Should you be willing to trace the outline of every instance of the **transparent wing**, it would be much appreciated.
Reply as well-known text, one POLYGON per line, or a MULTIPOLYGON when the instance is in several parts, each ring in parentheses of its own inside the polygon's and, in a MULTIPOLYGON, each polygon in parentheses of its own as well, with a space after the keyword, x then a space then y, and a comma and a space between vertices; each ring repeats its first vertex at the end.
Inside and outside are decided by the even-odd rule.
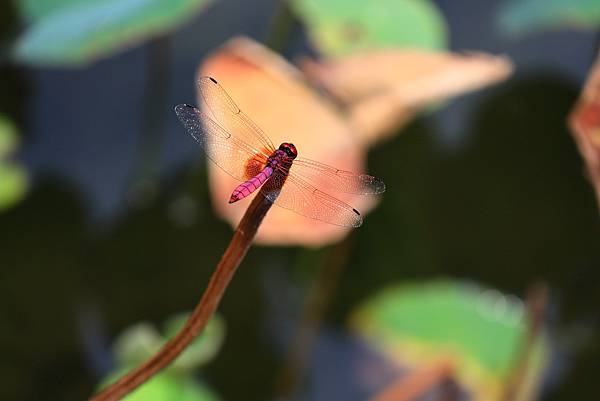
POLYGON ((226 92, 217 82, 214 78, 208 77, 200 77, 197 82, 201 103, 201 107, 215 122, 241 140, 253 147, 264 152, 268 155, 272 154, 275 150, 273 143, 261 129, 245 114, 240 109, 226 92))
POLYGON ((279 206, 288 209, 306 217, 318 220, 335 225, 351 227, 359 227, 363 221, 358 211, 347 204, 317 189, 299 177, 291 175, 286 176, 283 174, 274 174, 264 185, 264 192, 265 196, 279 206))
POLYGON ((379 194, 385 192, 385 185, 382 180, 369 175, 353 173, 348 171, 341 170, 313 160, 302 158, 297 158, 294 161, 290 170, 290 175, 297 175, 307 181, 315 184, 320 187, 334 190, 338 192, 363 195, 372 194, 379 194))
POLYGON ((180 104, 175 107, 175 111, 179 119, 183 124, 188 132, 201 146, 209 159, 226 172, 240 181, 244 181, 253 176, 265 166, 267 158, 263 153, 246 143, 233 136, 216 123, 207 115, 200 110, 192 106, 185 104, 180 104))

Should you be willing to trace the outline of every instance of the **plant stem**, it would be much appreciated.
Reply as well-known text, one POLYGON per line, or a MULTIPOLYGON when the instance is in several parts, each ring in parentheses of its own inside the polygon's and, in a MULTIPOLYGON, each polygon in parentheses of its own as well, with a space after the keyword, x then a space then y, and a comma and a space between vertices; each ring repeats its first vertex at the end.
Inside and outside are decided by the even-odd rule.
POLYGON ((138 140, 137 159, 133 178, 130 189, 130 199, 134 207, 146 206, 154 200, 156 194, 161 155, 164 143, 166 128, 166 112, 169 108, 165 102, 168 97, 171 65, 171 37, 163 35, 158 37, 150 42, 147 47, 145 80, 141 102, 140 125, 140 134, 138 140))
POLYGON ((518 350, 514 367, 506 382, 503 394, 501 400, 506 401, 512 401, 517 400, 525 384, 526 377, 532 361, 536 343, 539 339, 542 332, 548 301, 549 291, 547 286, 543 283, 536 283, 529 288, 526 301, 527 311, 527 330, 518 350))
POLYGON ((442 383, 446 380, 451 378, 451 376, 454 372, 454 368, 455 362, 451 359, 439 359, 428 364, 424 367, 393 382, 373 397, 370 401, 408 401, 420 398, 435 386, 442 383))
POLYGON ((267 47, 276 52, 281 53, 292 34, 296 25, 296 19, 288 0, 280 0, 264 36, 264 40, 263 41, 267 47))
POLYGON ((116 401, 121 399, 153 376, 173 361, 194 339, 204 328, 217 308, 222 297, 236 270, 245 256, 262 221, 272 204, 263 194, 264 185, 251 203, 239 224, 228 247, 225 251, 210 280, 199 302, 186 323, 175 336, 171 339, 152 357, 144 363, 95 395, 88 401, 116 401))
POLYGON ((338 286, 339 280, 347 263, 351 249, 351 239, 347 238, 333 247, 325 257, 317 271, 317 275, 310 285, 294 336, 283 364, 278 382, 279 397, 283 399, 291 398, 304 379, 306 367, 310 360, 310 356, 322 321, 328 307, 333 299, 338 286))
POLYGON ((168 98, 171 64, 171 36, 161 36, 150 42, 148 48, 146 78, 142 102, 143 106, 141 125, 141 151, 139 163, 140 173, 142 179, 146 178, 155 179, 165 136, 166 117, 165 112, 168 108, 164 100, 168 98))

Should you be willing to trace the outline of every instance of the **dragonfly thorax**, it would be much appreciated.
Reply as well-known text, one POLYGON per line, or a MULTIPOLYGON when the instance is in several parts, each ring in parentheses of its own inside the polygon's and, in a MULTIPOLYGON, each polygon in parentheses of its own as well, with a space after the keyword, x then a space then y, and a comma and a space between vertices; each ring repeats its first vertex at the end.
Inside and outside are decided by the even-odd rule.
POLYGON ((286 156, 287 156, 293 159, 297 157, 298 153, 296 147, 291 143, 282 143, 278 149, 284 152, 285 152, 286 156))

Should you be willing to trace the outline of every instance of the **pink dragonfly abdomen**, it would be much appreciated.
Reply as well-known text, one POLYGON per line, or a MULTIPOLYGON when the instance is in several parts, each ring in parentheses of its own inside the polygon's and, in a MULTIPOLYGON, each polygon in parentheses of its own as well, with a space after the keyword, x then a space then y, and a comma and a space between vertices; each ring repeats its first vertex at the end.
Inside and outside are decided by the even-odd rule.
POLYGON ((254 177, 246 181, 235 188, 230 198, 229 203, 233 203, 238 201, 248 196, 252 193, 268 180, 268 179, 273 173, 273 167, 267 166, 259 173, 254 177))

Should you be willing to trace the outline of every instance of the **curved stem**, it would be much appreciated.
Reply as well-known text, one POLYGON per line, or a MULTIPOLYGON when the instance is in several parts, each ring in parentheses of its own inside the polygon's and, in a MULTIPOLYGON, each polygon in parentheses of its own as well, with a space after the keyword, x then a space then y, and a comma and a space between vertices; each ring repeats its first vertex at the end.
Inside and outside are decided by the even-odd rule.
POLYGON ((228 247, 224 253, 212 276, 199 302, 186 323, 175 336, 171 339, 152 357, 144 363, 95 395, 88 401, 115 401, 119 400, 148 380, 175 359, 194 339, 204 328, 210 318, 216 310, 223 295, 235 272, 246 254, 263 219, 272 204, 263 194, 264 185, 251 203, 239 224, 228 247))
POLYGON ((291 36, 296 25, 296 20, 288 0, 280 0, 264 36, 264 42, 267 47, 276 52, 281 53, 291 36))
POLYGON ((138 140, 135 168, 129 190, 129 198, 133 207, 143 207, 148 205, 154 200, 158 184, 161 157, 166 131, 166 112, 167 108, 166 100, 168 96, 171 65, 171 37, 163 35, 151 41, 147 46, 145 80, 141 101, 140 124, 140 134, 138 140))
POLYGON ((317 271, 317 275, 310 284, 295 333, 281 369, 278 384, 279 396, 283 399, 288 399, 292 397, 304 380, 306 367, 310 362, 310 358, 314 344, 318 335, 319 327, 331 302, 335 297, 340 278, 348 261, 351 249, 351 239, 347 238, 333 247, 321 262, 321 265, 317 271))
POLYGON ((526 300, 527 312, 527 326, 525 335, 517 351, 514 366, 506 382, 503 390, 502 401, 511 401, 519 399, 520 392, 523 392, 523 387, 526 383, 527 375, 528 371, 531 366, 536 344, 542 332, 548 304, 549 290, 545 283, 540 282, 534 284, 529 288, 526 300))
POLYGON ((148 47, 147 65, 144 91, 142 101, 143 107, 142 111, 141 130, 143 134, 140 138, 140 151, 138 165, 138 179, 156 179, 158 167, 166 129, 165 101, 168 97, 171 63, 171 41, 170 36, 161 36, 151 41, 148 47))
POLYGON ((443 358, 430 362, 425 366, 413 372, 394 381, 380 392, 370 399, 370 401, 409 401, 422 398, 424 394, 451 377, 454 372, 455 362, 451 359, 443 358))

